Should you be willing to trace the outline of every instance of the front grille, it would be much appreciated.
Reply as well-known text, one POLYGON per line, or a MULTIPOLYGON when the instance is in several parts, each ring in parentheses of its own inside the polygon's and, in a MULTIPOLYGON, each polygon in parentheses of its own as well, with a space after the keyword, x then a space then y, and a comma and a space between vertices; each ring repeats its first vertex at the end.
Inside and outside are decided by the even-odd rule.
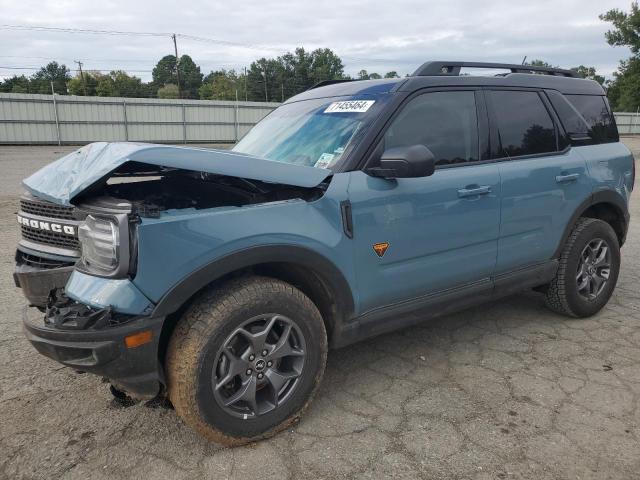
POLYGON ((21 198, 20 203, 21 212, 46 217, 61 219, 74 220, 75 218, 74 211, 74 207, 58 205, 53 203, 30 199, 21 198))
POLYGON ((48 245, 75 250, 79 250, 80 249, 78 237, 66 234, 32 228, 23 224, 21 224, 22 237, 25 239, 48 245))
POLYGON ((50 259, 25 253, 25 252, 17 251, 17 259, 18 263, 26 265, 40 269, 46 270, 64 267, 72 266, 74 264, 72 262, 68 262, 57 260, 50 259))

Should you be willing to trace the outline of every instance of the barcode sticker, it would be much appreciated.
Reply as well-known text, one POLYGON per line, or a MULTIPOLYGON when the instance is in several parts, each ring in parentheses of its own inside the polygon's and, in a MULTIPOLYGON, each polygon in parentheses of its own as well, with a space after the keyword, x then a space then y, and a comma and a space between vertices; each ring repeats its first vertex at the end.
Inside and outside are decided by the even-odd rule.
POLYGON ((367 111, 375 102, 374 100, 353 100, 351 101, 341 101, 332 103, 325 109, 324 113, 362 113, 367 111))

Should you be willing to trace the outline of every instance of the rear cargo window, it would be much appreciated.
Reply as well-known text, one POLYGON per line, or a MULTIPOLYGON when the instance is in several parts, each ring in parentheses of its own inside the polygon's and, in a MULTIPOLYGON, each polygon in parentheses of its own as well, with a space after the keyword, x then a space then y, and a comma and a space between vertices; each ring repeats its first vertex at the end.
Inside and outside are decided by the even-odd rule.
POLYGON ((566 95, 566 97, 582 116, 589 128, 589 134, 595 143, 604 143, 617 142, 619 139, 617 129, 605 96, 587 95, 566 95))

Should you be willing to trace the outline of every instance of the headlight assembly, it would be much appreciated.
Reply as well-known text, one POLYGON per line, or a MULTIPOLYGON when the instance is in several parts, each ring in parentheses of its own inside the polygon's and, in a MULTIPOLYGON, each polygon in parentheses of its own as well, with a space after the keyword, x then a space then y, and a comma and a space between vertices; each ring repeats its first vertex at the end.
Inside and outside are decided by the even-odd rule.
POLYGON ((81 246, 81 254, 80 269, 97 275, 111 277, 125 276, 129 267, 129 241, 126 215, 116 215, 112 217, 105 217, 89 214, 78 230, 78 236, 81 246))

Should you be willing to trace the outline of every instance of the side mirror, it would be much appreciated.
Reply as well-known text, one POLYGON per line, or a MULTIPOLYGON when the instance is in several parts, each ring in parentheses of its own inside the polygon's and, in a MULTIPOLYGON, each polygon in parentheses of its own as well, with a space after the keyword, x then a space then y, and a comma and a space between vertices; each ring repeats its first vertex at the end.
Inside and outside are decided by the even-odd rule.
POLYGON ((394 178, 409 178, 424 177, 432 175, 435 170, 435 158, 433 154, 426 146, 420 144, 418 145, 396 147, 388 149, 381 155, 379 167, 371 168, 365 172, 370 175, 389 179, 394 178))

